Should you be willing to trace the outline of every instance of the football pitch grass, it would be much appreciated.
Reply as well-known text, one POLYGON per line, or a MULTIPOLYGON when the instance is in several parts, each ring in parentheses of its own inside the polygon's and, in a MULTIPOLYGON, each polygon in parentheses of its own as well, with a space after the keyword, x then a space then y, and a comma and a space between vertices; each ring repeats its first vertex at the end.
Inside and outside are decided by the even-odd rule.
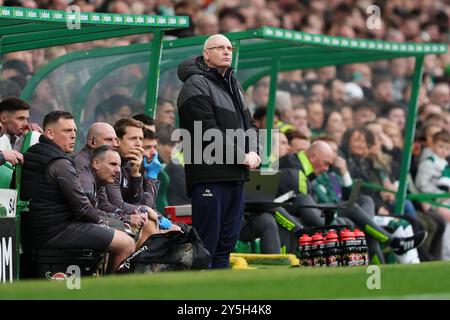
POLYGON ((349 267, 316 269, 281 266, 259 266, 252 270, 187 271, 183 272, 171 272, 137 275, 106 276, 99 278, 82 278, 80 290, 69 290, 64 282, 57 282, 46 280, 24 280, 11 284, 0 284, 0 299, 98 299, 205 300, 265 300, 280 299, 287 300, 310 299, 450 299, 450 262, 433 262, 416 265, 385 265, 380 267, 380 289, 369 289, 366 283, 373 283, 373 273, 367 273, 367 267, 349 267))

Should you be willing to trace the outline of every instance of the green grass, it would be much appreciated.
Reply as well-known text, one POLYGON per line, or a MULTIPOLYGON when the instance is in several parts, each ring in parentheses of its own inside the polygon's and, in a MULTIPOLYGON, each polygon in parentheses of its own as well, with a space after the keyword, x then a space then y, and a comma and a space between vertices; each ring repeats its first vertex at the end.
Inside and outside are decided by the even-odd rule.
POLYGON ((21 281, 16 283, 0 285, 0 299, 173 299, 199 299, 203 300, 214 299, 222 300, 229 299, 356 299, 420 298, 450 299, 450 262, 434 262, 417 265, 386 265, 381 267, 381 290, 369 290, 366 285, 369 275, 364 267, 325 269, 291 268, 283 266, 261 266, 255 270, 232 270, 185 272, 170 272, 155 274, 139 275, 111 276, 99 278, 81 278, 81 290, 67 290, 65 283, 57 283, 46 280, 32 281, 21 281))

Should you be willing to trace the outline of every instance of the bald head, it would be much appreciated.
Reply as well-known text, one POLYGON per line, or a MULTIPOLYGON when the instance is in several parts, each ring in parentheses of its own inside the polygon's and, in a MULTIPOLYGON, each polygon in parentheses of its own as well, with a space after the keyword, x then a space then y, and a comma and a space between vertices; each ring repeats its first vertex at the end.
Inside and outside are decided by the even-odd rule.
POLYGON ((444 108, 448 108, 450 105, 450 86, 446 83, 438 83, 433 89, 430 95, 430 100, 431 102, 439 105, 444 108))
POLYGON ((324 172, 327 172, 334 161, 335 154, 331 146, 327 142, 318 140, 320 141, 313 142, 306 152, 308 158, 312 164, 314 168, 314 172, 317 176, 324 172))
POLYGON ((200 35, 204 35, 217 34, 219 30, 219 22, 217 16, 218 15, 208 13, 204 14, 203 14, 198 17, 196 25, 197 29, 197 34, 200 35))
POLYGON ((233 48, 231 43, 228 38, 221 34, 216 34, 211 36, 205 41, 203 53, 204 60, 206 64, 210 67, 218 69, 219 73, 224 74, 227 69, 231 66, 232 58, 232 52, 233 48))
POLYGON ((204 50, 206 50, 209 48, 224 44, 227 44, 231 46, 231 43, 228 38, 221 34, 214 34, 207 39, 204 44, 204 50))
POLYGON ((118 146, 116 133, 114 129, 110 124, 103 122, 96 122, 89 127, 87 137, 87 145, 89 149, 94 149, 102 145, 108 145, 117 148, 118 146))

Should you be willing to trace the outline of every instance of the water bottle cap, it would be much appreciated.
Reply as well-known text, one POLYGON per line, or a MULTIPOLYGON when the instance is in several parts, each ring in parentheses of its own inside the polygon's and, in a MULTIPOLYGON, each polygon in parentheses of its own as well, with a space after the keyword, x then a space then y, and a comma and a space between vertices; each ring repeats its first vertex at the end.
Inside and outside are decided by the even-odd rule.
POLYGON ((327 233, 326 240, 328 242, 336 242, 338 241, 338 237, 337 233, 333 230, 331 230, 327 233))
POLYGON ((322 244, 324 240, 324 239, 321 233, 317 232, 312 236, 312 242, 314 242, 316 244, 322 244))
POLYGON ((343 229, 340 234, 341 238, 341 241, 344 241, 355 240, 355 237, 354 232, 351 231, 347 229, 343 229))
POLYGON ((365 236, 364 232, 360 231, 362 230, 356 229, 355 228, 354 233, 355 237, 365 237, 365 236))
POLYGON ((310 245, 312 240, 312 238, 308 235, 307 234, 303 234, 299 239, 299 244, 302 245, 310 245))

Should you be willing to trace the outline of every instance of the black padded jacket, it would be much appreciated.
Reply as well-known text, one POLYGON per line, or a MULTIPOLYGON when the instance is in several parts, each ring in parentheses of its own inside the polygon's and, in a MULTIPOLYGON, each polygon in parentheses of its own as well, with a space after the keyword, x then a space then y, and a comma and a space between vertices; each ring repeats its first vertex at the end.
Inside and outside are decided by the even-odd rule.
POLYGON ((258 152, 257 130, 245 101, 243 90, 235 78, 233 69, 229 67, 223 77, 217 70, 206 65, 202 56, 188 58, 178 68, 178 77, 184 83, 177 100, 180 128, 188 131, 191 139, 190 150, 184 149, 186 183, 188 194, 192 191, 192 187, 198 183, 233 181, 248 181, 248 168, 242 164, 246 153, 250 151, 258 152), (211 152, 214 161, 208 162, 201 154, 207 154, 208 149, 204 150, 211 142, 202 140, 202 135, 209 129, 217 129, 222 135, 223 149, 216 152, 211 152), (232 138, 227 132, 235 132, 238 128, 249 134, 246 138, 240 140, 246 143, 238 143, 239 139, 232 138), (194 133, 194 122, 201 123, 200 143, 194 133))

